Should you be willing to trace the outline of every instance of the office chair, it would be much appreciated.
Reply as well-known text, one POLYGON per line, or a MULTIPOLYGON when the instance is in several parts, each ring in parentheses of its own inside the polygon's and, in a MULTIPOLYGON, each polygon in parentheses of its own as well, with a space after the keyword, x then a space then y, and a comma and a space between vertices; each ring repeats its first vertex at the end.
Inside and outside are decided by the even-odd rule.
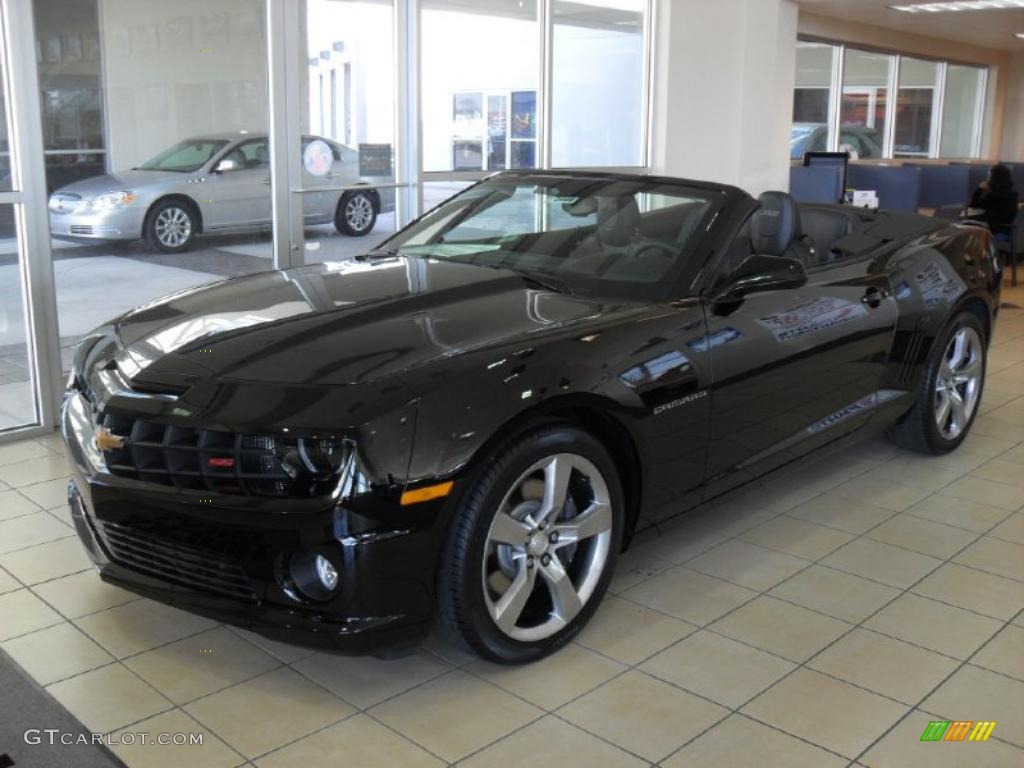
POLYGON ((1024 234, 1020 231, 1024 228, 1024 215, 1019 209, 1013 220, 1005 224, 993 224, 991 228, 998 252, 1006 255, 1011 267, 1011 286, 1015 288, 1018 284, 1017 275, 1017 265, 1018 247, 1024 234))

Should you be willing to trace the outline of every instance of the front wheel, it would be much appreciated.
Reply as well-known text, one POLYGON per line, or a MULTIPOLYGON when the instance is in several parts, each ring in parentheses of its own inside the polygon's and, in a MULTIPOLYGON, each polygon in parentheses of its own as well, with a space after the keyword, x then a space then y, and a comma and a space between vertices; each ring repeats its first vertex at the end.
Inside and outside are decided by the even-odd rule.
POLYGON ((166 253, 179 253, 188 249, 194 239, 197 228, 197 216, 190 205, 174 200, 169 200, 157 204, 147 217, 145 228, 145 239, 153 249, 166 253))
POLYGON ((593 436, 568 425, 539 428, 501 450, 486 466, 462 499, 440 564, 439 599, 442 622, 447 632, 490 661, 512 664, 534 661, 560 648, 575 636, 597 608, 610 580, 623 533, 623 497, 619 478, 609 453, 593 436))
POLYGON ((374 228, 377 216, 376 205, 368 192, 357 191, 348 193, 342 197, 339 202, 335 217, 335 226, 340 233, 352 236, 362 236, 367 234, 374 228))
POLYGON ((953 450, 966 438, 980 405, 986 369, 987 342, 983 326, 972 312, 960 312, 949 324, 936 340, 915 404, 909 413, 893 428, 891 435, 897 444, 915 451, 934 454, 943 454, 953 450))

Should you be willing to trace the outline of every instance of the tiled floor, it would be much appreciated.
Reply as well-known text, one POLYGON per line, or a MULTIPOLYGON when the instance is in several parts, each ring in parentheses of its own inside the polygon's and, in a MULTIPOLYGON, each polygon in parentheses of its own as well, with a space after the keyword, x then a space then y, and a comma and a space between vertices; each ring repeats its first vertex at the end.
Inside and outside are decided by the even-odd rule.
MULTIPOLYGON (((704 766, 1012 766, 1024 760, 1024 310, 1005 309, 994 340, 982 414, 959 452, 932 459, 899 451, 880 440, 858 445, 693 514, 624 555, 609 596, 581 637, 554 657, 527 668, 507 669, 480 662, 434 639, 417 654, 393 661, 336 657, 276 643, 133 596, 99 581, 76 542, 62 503, 67 467, 56 437, 0 446, 0 645, 88 727, 98 731, 203 732, 203 747, 116 747, 125 762, 137 766, 373 766, 704 766), (983 744, 923 744, 918 740, 930 719, 998 721, 991 739, 983 744)), ((1005 297, 1024 307, 1024 289, 1005 297)))

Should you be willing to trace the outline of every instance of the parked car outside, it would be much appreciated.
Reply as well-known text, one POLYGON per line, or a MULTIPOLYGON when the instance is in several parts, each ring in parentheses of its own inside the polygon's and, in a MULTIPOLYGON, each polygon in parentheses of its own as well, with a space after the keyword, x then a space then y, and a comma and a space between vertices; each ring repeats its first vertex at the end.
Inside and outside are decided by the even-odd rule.
MULTIPOLYGON (((267 135, 237 132, 206 135, 185 139, 131 170, 88 178, 57 189, 49 199, 51 234, 56 238, 83 242, 144 239, 152 248, 169 254, 188 250, 197 234, 268 229, 271 225, 271 204, 269 142, 267 135)), ((302 142, 304 161, 304 187, 310 191, 303 195, 304 222, 308 225, 333 223, 340 233, 363 237, 373 229, 378 214, 394 210, 394 188, 377 189, 359 173, 358 150, 319 136, 304 136, 302 142), (344 189, 359 185, 366 189, 344 189)))
MULTIPOLYGON (((839 142, 839 151, 848 151, 853 159, 879 159, 883 157, 882 138, 875 128, 857 124, 849 124, 841 126, 839 142)), ((809 151, 826 151, 828 140, 828 125, 817 123, 794 123, 791 132, 791 158, 799 160, 809 151)))

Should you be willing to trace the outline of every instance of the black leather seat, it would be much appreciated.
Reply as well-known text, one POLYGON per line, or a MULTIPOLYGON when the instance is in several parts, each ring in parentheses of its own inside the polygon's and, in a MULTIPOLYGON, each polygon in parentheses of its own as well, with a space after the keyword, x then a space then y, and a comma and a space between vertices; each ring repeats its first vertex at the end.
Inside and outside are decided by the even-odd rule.
POLYGON ((800 211, 794 199, 787 193, 775 191, 761 193, 759 200, 761 207, 751 216, 750 227, 752 252, 759 255, 782 256, 798 259, 806 266, 812 266, 813 259, 809 248, 804 244, 800 211))
POLYGON ((638 233, 641 218, 638 205, 633 195, 626 198, 598 198, 597 221, 596 237, 603 246, 622 247, 629 245, 631 241, 638 233))
POLYGON ((592 206, 596 221, 595 229, 580 241, 573 251, 571 268, 577 272, 587 272, 597 275, 605 275, 615 262, 628 253, 631 243, 637 236, 642 217, 637 202, 633 197, 624 198, 600 198, 588 199, 588 206, 592 206))
POLYGON ((833 245, 854 231, 856 220, 850 215, 842 211, 826 208, 804 207, 801 212, 801 221, 805 241, 812 255, 815 265, 823 265, 833 262, 836 256, 832 251, 833 245))

